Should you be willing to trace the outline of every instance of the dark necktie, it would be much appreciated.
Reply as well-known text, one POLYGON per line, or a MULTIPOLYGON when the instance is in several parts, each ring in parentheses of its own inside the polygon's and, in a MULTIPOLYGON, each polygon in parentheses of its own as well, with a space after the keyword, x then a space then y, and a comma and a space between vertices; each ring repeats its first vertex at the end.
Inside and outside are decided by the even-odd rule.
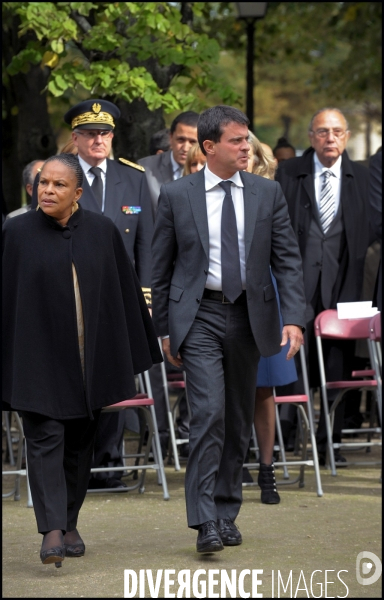
POLYGON ((93 167, 88 170, 95 176, 91 186, 92 191, 97 201, 99 207, 102 212, 103 192, 103 182, 101 176, 102 170, 98 167, 93 167))
POLYGON ((221 232, 221 259, 222 281, 222 291, 224 296, 232 303, 239 297, 242 292, 242 287, 237 225, 236 220, 236 216, 231 191, 231 181, 223 181, 218 184, 225 190, 225 195, 222 207, 221 232))
POLYGON ((335 200, 330 180, 332 172, 328 170, 322 174, 323 178, 323 183, 320 194, 319 208, 320 218, 321 225, 324 233, 327 232, 333 220, 334 216, 335 204, 335 200))

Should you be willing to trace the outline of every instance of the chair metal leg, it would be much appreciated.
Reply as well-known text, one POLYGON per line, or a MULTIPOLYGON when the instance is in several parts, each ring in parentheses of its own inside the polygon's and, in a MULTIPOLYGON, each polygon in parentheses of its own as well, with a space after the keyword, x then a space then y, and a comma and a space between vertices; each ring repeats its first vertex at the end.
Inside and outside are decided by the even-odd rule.
MULTIPOLYGON (((301 424, 302 436, 302 448, 301 459, 303 462, 307 460, 307 451, 308 435, 309 425, 307 417, 303 406, 298 404, 297 406, 299 414, 301 415, 301 420, 302 426, 301 424)), ((299 487, 303 488, 305 484, 304 481, 304 474, 305 464, 302 464, 300 468, 299 487)))
POLYGON ((12 467, 13 466, 15 465, 15 461, 14 457, 12 440, 11 431, 11 419, 9 418, 9 414, 13 414, 8 412, 10 411, 3 411, 4 422, 5 426, 6 434, 7 445, 9 457, 9 463, 12 467))
MULTIPOLYGON (((277 405, 276 407, 275 405, 276 417, 276 427, 277 435, 281 453, 281 458, 282 458, 281 462, 286 463, 286 459, 285 448, 282 433, 279 414, 277 405)), ((289 479, 289 473, 286 465, 284 465, 283 468, 283 475, 284 479, 289 479)), ((275 398, 275 388, 273 388, 273 393, 275 398)))
MULTIPOLYGON (((162 456, 160 440, 158 429, 155 410, 153 405, 151 405, 150 409, 153 422, 154 432, 154 443, 153 445, 154 453, 156 452, 158 456, 156 461, 159 467, 158 471, 160 475, 161 481, 163 488, 163 492, 164 500, 169 500, 169 495, 162 456)), ((152 397, 152 390, 148 373, 147 370, 144 374, 145 384, 147 388, 149 396, 152 397)))
MULTIPOLYGON (((180 470, 180 464, 178 455, 175 431, 173 419, 173 416, 170 405, 168 388, 166 372, 164 361, 161 365, 162 378, 163 382, 164 393, 168 417, 169 427, 170 439, 172 450, 173 455, 175 463, 175 470, 178 471, 180 470)), ((162 352, 161 342, 159 338, 159 343, 161 351, 162 352)))

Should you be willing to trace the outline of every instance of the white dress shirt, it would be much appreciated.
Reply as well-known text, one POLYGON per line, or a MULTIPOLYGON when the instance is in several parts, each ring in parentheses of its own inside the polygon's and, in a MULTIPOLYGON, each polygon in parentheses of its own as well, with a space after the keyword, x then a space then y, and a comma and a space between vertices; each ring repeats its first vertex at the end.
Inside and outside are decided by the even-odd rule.
POLYGON ((316 203, 319 209, 319 206, 321 191, 324 181, 324 177, 322 175, 325 171, 329 171, 333 174, 329 179, 332 188, 335 201, 335 207, 334 216, 336 215, 340 201, 341 179, 341 167, 342 157, 340 156, 332 167, 326 168, 320 161, 315 151, 314 156, 314 182, 316 203))
POLYGON ((173 155, 173 151, 172 150, 170 155, 173 172, 173 180, 176 180, 182 177, 183 171, 183 167, 176 162, 173 155))
MULTIPOLYGON (((92 183, 96 175, 88 171, 93 167, 84 160, 78 155, 79 162, 90 186, 92 186, 92 183)), ((105 209, 105 198, 106 180, 107 162, 105 158, 102 163, 97 166, 101 169, 101 177, 103 185, 102 213, 105 209)), ((80 201, 81 203, 81 198, 80 201)))
MULTIPOLYGON (((210 171, 207 164, 204 169, 207 211, 209 235, 209 268, 206 286, 208 289, 222 291, 221 256, 221 225, 222 207, 225 195, 225 192, 219 185, 222 179, 210 171)), ((244 232, 244 202, 243 191, 244 185, 238 171, 229 179, 231 182, 231 192, 235 210, 238 234, 241 276, 243 290, 246 286, 245 251, 244 232)))

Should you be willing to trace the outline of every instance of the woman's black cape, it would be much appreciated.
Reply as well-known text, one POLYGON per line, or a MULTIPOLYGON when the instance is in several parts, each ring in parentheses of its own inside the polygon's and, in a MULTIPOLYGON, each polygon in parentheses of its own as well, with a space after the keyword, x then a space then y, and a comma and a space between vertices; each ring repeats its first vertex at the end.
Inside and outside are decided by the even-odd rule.
POLYGON ((92 415, 92 411, 134 396, 136 392, 134 374, 143 372, 162 359, 154 329, 133 267, 127 255, 119 232, 110 219, 80 208, 72 216, 64 228, 41 211, 33 211, 6 221, 3 230, 3 398, 13 409, 27 410, 59 419, 76 418, 92 415), (85 337, 85 381, 83 380, 78 341, 72 262, 76 268, 82 303, 85 337))

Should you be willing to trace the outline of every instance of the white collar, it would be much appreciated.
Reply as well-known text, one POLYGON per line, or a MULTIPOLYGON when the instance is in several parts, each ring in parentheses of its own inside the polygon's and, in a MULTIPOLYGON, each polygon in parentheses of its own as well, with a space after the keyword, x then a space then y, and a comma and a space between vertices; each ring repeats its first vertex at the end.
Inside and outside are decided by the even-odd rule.
MULTIPOLYGON (((205 190, 208 191, 215 187, 224 180, 219 177, 209 170, 207 163, 204 168, 205 182, 205 190)), ((233 176, 228 179, 238 187, 244 187, 239 171, 236 171, 233 176)))
MULTIPOLYGON (((79 162, 85 174, 86 173, 87 174, 92 167, 93 169, 93 166, 89 164, 83 159, 82 159, 80 155, 78 155, 79 162)), ((99 165, 96 165, 104 172, 102 173, 106 174, 107 166, 107 162, 105 158, 99 165)))
POLYGON ((171 151, 170 155, 173 171, 173 173, 179 172, 180 174, 183 170, 183 167, 177 163, 173 155, 173 151, 171 151))
POLYGON ((314 153, 314 175, 319 177, 326 171, 330 171, 337 179, 341 179, 341 169, 342 158, 341 154, 332 167, 325 167, 320 161, 315 151, 314 153))

